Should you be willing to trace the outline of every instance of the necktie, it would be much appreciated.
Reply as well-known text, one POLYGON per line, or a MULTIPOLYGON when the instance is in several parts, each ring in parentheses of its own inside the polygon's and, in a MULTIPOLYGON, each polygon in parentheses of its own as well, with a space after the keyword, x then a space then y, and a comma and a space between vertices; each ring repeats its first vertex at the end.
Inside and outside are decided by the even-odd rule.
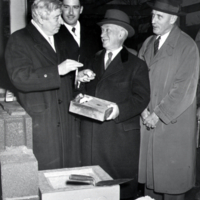
POLYGON ((108 55, 108 60, 106 61, 105 70, 106 70, 108 66, 111 62, 112 61, 112 57, 113 53, 111 52, 109 52, 108 55))
POLYGON ((76 28, 74 26, 72 29, 72 31, 76 36, 76 28))
POLYGON ((155 40, 154 45, 154 54, 155 56, 158 50, 160 38, 160 36, 155 40))

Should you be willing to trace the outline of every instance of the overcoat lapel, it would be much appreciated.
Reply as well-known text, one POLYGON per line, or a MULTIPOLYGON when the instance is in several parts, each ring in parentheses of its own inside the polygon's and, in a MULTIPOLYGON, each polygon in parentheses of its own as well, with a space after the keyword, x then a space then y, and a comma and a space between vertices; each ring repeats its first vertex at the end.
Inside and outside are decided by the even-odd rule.
POLYGON ((97 58, 97 61, 96 59, 93 67, 94 71, 95 72, 98 79, 99 80, 101 79, 105 71, 104 68, 104 58, 106 51, 104 50, 106 49, 102 50, 99 54, 97 58))
POLYGON ((112 61, 106 70, 102 77, 102 80, 105 79, 110 76, 116 73, 117 73, 123 69, 123 66, 121 61, 120 54, 118 54, 112 61))
MULTIPOLYGON (((128 58, 127 57, 128 53, 126 49, 123 48, 118 54, 112 61, 108 67, 105 71, 101 79, 102 80, 103 80, 114 74, 118 73, 119 71, 123 70, 123 62, 126 62, 128 58)), ((104 67, 104 62, 103 65, 104 67)), ((104 60, 104 57, 103 58, 104 60)))
POLYGON ((30 23, 27 27, 27 29, 29 33, 33 39, 35 43, 34 48, 35 46, 36 51, 39 51, 43 56, 54 64, 58 64, 54 61, 57 61, 57 55, 56 53, 51 46, 46 40, 32 24, 30 23))
MULTIPOLYGON (((154 57, 152 59, 150 63, 150 67, 152 65, 159 60, 161 60, 165 58, 166 57, 171 56, 173 55, 174 47, 176 46, 178 39, 180 35, 180 32, 176 26, 172 29, 172 30, 165 42, 154 57)), ((153 47, 153 44, 152 45, 153 47)))

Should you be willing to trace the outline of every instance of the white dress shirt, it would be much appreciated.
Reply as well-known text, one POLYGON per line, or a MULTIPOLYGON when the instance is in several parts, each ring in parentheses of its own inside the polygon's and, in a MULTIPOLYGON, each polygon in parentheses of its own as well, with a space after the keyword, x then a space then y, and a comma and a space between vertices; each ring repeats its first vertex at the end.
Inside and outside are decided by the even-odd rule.
POLYGON ((158 49, 160 49, 166 40, 170 33, 170 31, 168 32, 163 35, 158 35, 156 38, 156 39, 160 36, 160 39, 158 49))
POLYGON ((80 32, 81 30, 80 23, 78 20, 75 26, 68 25, 67 23, 64 23, 65 27, 67 28, 74 38, 79 46, 80 48, 80 32), (75 33, 72 31, 73 26, 76 30, 75 33))
POLYGON ((54 50, 56 52, 54 40, 54 37, 52 36, 47 36, 44 31, 40 28, 36 22, 32 19, 31 22, 35 27, 41 34, 48 42, 54 50))
POLYGON ((111 52, 112 52, 112 59, 110 60, 113 60, 120 51, 121 51, 122 47, 119 48, 114 50, 107 50, 105 54, 104 61, 105 66, 108 59, 108 53, 111 52))

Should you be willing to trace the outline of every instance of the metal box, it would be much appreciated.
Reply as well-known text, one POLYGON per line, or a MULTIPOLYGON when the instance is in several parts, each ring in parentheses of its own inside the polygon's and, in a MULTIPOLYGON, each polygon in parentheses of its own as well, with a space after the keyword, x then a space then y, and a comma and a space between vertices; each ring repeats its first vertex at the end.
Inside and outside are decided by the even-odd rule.
POLYGON ((112 108, 109 108, 108 106, 115 103, 109 101, 94 97, 92 97, 88 95, 84 95, 84 97, 88 97, 89 100, 85 102, 81 103, 75 100, 72 100, 70 103, 69 111, 73 113, 88 117, 96 120, 103 121, 109 116, 112 111, 112 108))

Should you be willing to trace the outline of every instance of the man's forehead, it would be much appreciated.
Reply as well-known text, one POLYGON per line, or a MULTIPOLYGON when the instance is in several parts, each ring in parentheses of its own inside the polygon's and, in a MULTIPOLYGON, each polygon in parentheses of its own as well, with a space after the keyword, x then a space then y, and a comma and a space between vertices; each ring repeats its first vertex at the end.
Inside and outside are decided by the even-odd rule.
POLYGON ((164 16, 166 16, 170 15, 170 14, 160 11, 156 10, 152 10, 152 14, 164 16))
POLYGON ((79 0, 63 0, 63 4, 66 5, 70 5, 72 6, 77 5, 75 6, 79 5, 80 5, 80 4, 79 0))
POLYGON ((58 9, 54 10, 48 15, 53 17, 58 16, 62 14, 62 10, 61 9, 58 9))
POLYGON ((122 27, 114 24, 104 24, 100 27, 103 28, 115 28, 122 27))

